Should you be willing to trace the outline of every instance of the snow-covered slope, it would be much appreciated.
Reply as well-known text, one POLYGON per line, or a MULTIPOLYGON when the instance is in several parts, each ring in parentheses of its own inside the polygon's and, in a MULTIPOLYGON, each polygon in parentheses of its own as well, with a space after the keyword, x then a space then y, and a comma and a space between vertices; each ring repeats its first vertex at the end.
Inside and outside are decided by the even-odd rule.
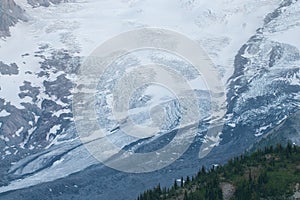
MULTIPOLYGON (((227 123, 221 135, 211 138, 205 137, 206 121, 201 121, 204 125, 199 127, 198 143, 212 141, 218 150, 212 152, 212 157, 222 150, 229 155, 241 152, 258 138, 299 108, 299 52, 300 44, 297 37, 300 32, 300 1, 284 0, 221 0, 217 1, 195 0, 125 0, 121 1, 97 0, 71 0, 65 1, 15 0, 26 12, 28 22, 20 22, 10 29, 11 37, 3 38, 0 42, 0 174, 4 178, 0 180, 0 185, 7 185, 0 188, 0 192, 13 190, 57 179, 82 170, 97 162, 84 148, 77 137, 73 121, 72 108, 72 89, 74 85, 74 79, 82 61, 100 44, 113 36, 125 31, 143 27, 158 27, 170 29, 184 34, 196 41, 204 48, 218 69, 227 90, 227 123), (236 150, 231 152, 230 146, 234 143, 236 150)), ((169 117, 164 124, 165 132, 172 132, 174 123, 179 116, 180 110, 167 91, 157 92, 157 88, 140 93, 145 99, 144 105, 133 103, 131 107, 136 120, 147 123, 148 116, 144 112, 147 106, 165 105, 170 107, 169 117), (170 97, 169 101, 165 103, 165 97, 170 97)), ((116 144, 139 152, 155 148, 163 137, 145 141, 140 146, 135 144, 135 140, 113 133, 111 138, 116 144)), ((207 88, 203 87, 202 82, 197 81, 193 83, 204 103, 199 108, 203 113, 209 109, 209 96, 207 88)), ((114 125, 103 117, 101 123, 105 123, 107 129, 113 129, 114 125)), ((161 62, 170 63, 167 58, 157 57, 161 62)), ((104 111, 109 108, 99 107, 104 111)), ((207 120, 205 114, 202 119, 207 120)))
MULTIPOLYGON (((300 57, 299 44, 295 34, 300 32, 299 24, 300 20, 300 3, 297 1, 283 1, 277 9, 266 16, 264 23, 248 41, 241 48, 235 58, 235 69, 234 73, 229 80, 228 103, 228 114, 232 123, 248 131, 244 131, 244 138, 249 133, 256 136, 262 136, 266 131, 270 130, 285 119, 292 113, 299 109, 300 75, 300 57)), ((232 131, 227 131, 227 134, 234 134, 241 135, 234 130, 238 127, 234 127, 232 131)))

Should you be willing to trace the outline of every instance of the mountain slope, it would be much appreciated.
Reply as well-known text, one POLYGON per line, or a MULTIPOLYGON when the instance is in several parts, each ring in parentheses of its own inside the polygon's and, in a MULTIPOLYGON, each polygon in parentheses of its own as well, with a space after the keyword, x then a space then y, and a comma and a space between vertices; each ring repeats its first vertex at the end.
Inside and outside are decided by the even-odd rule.
POLYGON ((237 199, 241 200, 252 199, 294 199, 299 198, 300 190, 299 186, 300 176, 300 148, 289 144, 284 148, 280 145, 268 147, 263 150, 256 151, 250 155, 237 157, 229 161, 226 165, 217 167, 207 171, 203 168, 197 175, 191 178, 175 180, 175 182, 172 188, 168 189, 158 186, 151 190, 146 191, 138 197, 138 200, 155 199, 155 200, 164 199, 179 199, 187 200, 200 199, 214 200, 221 199, 237 199))
POLYGON ((300 86, 299 69, 300 63, 299 44, 292 39, 295 33, 300 31, 299 27, 296 25, 300 19, 299 11, 300 5, 300 1, 282 1, 278 8, 266 15, 263 26, 257 28, 256 32, 240 49, 235 57, 234 72, 228 80, 228 85, 227 100, 228 104, 227 109, 227 117, 228 121, 223 131, 221 145, 224 148, 217 153, 233 151, 233 152, 247 149, 250 146, 271 130, 276 127, 284 120, 294 113, 299 110, 299 98, 300 86))
MULTIPOLYGON (((38 194, 46 198, 64 199, 69 198, 79 199, 84 197, 108 199, 130 198, 137 195, 139 190, 143 190, 155 184, 164 176, 163 185, 170 185, 174 176, 194 174, 200 165, 209 166, 214 163, 223 163, 242 152, 299 109, 299 52, 300 46, 298 38, 300 15, 299 1, 261 0, 223 0, 217 3, 204 0, 194 1, 187 0, 163 1, 158 0, 118 1, 80 0, 67 1, 16 0, 29 17, 28 23, 17 23, 11 30, 11 36, 0 41, 0 156, 1 161, 0 170, 0 192, 13 199, 31 197, 38 194), (206 51, 218 69, 223 81, 227 83, 227 110, 225 129, 215 137, 206 137, 206 130, 209 120, 201 121, 196 138, 188 151, 181 158, 165 169, 150 174, 132 175, 112 170, 99 163, 85 148, 78 137, 73 121, 72 106, 72 89, 75 84, 75 78, 82 61, 102 42, 123 31, 150 26, 168 28, 185 34, 199 43, 206 51), (202 144, 212 142, 213 150, 206 158, 199 158, 199 150, 202 144)), ((173 101, 169 101, 168 123, 164 124, 166 132, 142 143, 134 141, 110 127, 113 133, 110 139, 122 147, 137 152, 151 151, 167 144, 174 136, 173 126, 179 117, 179 106, 173 101)), ((153 100, 168 97, 167 92, 160 96, 146 90, 143 100, 153 106, 166 106, 153 100)), ((203 102, 199 107, 203 113, 208 113, 209 93, 204 87, 197 91, 203 102)), ((154 60, 166 64, 172 63, 172 67, 182 66, 180 62, 168 59, 163 56, 151 56, 154 60)), ((136 103, 136 96, 130 108, 145 107, 146 103, 136 103)), ((110 126, 106 118, 111 113, 103 113, 101 123, 110 126)), ((105 80, 119 75, 112 70, 105 80)), ((144 112, 139 112, 139 119, 148 119, 144 112)), ((103 108, 104 112, 110 109, 107 103, 103 108)))
POLYGON ((299 125, 300 117, 300 112, 298 111, 285 120, 279 125, 261 138, 257 143, 253 144, 249 151, 253 151, 257 149, 262 149, 265 147, 272 145, 274 146, 279 143, 285 146, 289 143, 288 142, 298 145, 300 145, 300 140, 299 142, 300 136, 300 129, 299 125))

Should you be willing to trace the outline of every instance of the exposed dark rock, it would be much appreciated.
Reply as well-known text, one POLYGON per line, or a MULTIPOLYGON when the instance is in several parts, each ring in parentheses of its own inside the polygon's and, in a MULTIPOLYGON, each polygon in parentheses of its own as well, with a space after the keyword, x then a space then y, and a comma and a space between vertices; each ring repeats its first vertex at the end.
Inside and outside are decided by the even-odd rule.
POLYGON ((37 101, 37 97, 40 92, 39 89, 40 89, 39 87, 35 87, 31 86, 31 83, 27 81, 24 81, 24 85, 22 86, 20 86, 21 93, 19 93, 19 97, 23 99, 24 98, 27 96, 31 97, 33 102, 37 101))
POLYGON ((51 56, 46 58, 45 57, 43 58, 44 60, 41 64, 41 68, 46 71, 47 70, 51 69, 55 71, 55 72, 62 71, 63 71, 68 74, 75 74, 78 72, 80 63, 80 57, 76 56, 74 56, 67 51, 65 50, 59 50, 51 53, 51 56))
POLYGON ((1 61, 0 62, 0 74, 5 75, 17 75, 19 73, 18 66, 14 63, 13 63, 9 65, 6 64, 1 61))
POLYGON ((276 18, 280 16, 280 15, 283 11, 283 9, 289 6, 295 2, 292 0, 283 0, 279 7, 273 12, 268 14, 265 18, 264 21, 265 24, 267 24, 276 18))
POLYGON ((48 95, 55 96, 63 102, 68 102, 67 97, 71 95, 71 89, 73 88, 73 84, 70 80, 65 77, 65 75, 59 75, 55 81, 44 81, 44 85, 46 89, 46 92, 48 95))
POLYGON ((10 36, 9 27, 14 26, 19 20, 23 21, 27 21, 27 19, 24 13, 26 12, 12 0, 1 0, 0 3, 0 37, 3 37, 10 36))
POLYGON ((63 108, 62 107, 62 106, 51 100, 45 99, 44 101, 43 99, 42 106, 42 110, 47 111, 57 111, 63 108))

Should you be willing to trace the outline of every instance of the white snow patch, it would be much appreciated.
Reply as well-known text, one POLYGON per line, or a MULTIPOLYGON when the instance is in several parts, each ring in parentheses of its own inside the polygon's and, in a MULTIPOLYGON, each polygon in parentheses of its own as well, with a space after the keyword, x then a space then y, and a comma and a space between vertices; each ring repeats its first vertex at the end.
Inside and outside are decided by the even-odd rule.
POLYGON ((16 136, 19 137, 20 137, 20 133, 23 131, 24 127, 22 127, 18 129, 15 133, 16 136))
POLYGON ((265 126, 259 128, 259 129, 256 130, 256 132, 255 136, 258 137, 262 135, 263 135, 264 132, 262 131, 264 131, 271 127, 273 125, 270 124, 265 126))
POLYGON ((236 125, 235 123, 228 123, 228 126, 233 127, 233 128, 237 126, 236 125))
POLYGON ((49 140, 50 139, 50 135, 52 134, 56 135, 57 131, 59 131, 61 127, 61 125, 54 125, 47 134, 46 139, 49 140))
POLYGON ((9 142, 10 141, 8 137, 1 135, 0 134, 0 139, 6 141, 4 142, 9 142))
POLYGON ((58 160, 53 163, 53 166, 58 165, 62 163, 63 163, 64 159, 63 157, 62 159, 58 160))
POLYGON ((10 115, 10 113, 5 110, 2 110, 0 113, 0 117, 6 117, 10 115))

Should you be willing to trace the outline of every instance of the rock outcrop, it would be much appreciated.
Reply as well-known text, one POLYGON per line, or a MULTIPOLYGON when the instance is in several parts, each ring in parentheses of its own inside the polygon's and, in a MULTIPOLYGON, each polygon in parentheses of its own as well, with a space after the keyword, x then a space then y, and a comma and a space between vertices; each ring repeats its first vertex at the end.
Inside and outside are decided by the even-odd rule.
POLYGON ((25 11, 12 0, 1 0, 0 3, 0 37, 3 37, 10 36, 9 27, 14 26, 19 20, 24 21, 26 21, 27 20, 25 14, 24 16, 25 11))

